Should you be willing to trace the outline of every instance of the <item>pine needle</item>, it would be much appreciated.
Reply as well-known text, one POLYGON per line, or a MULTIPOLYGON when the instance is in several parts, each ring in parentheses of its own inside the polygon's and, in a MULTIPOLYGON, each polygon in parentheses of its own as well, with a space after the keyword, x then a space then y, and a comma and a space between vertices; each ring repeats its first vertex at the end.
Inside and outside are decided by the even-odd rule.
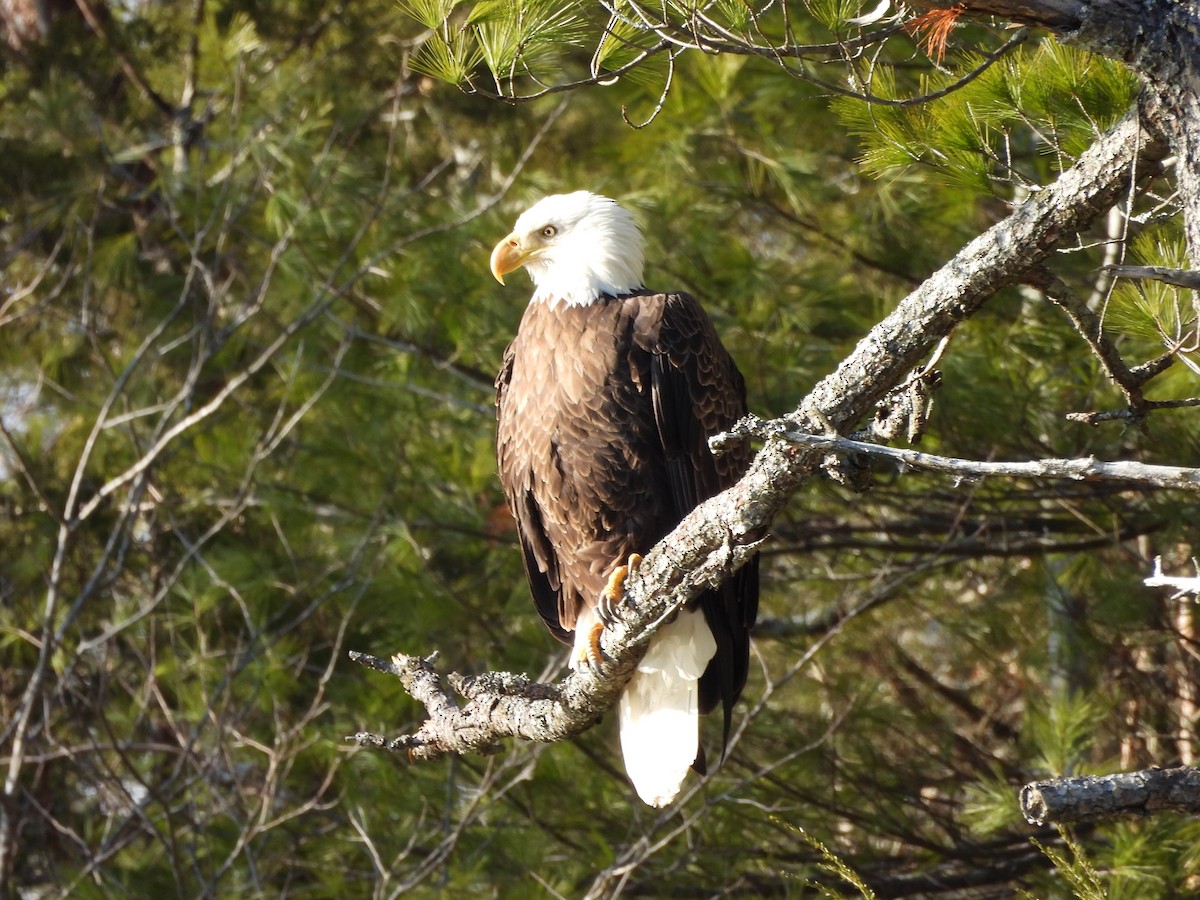
POLYGON ((917 39, 918 44, 930 58, 939 64, 943 61, 949 36, 965 7, 961 4, 945 9, 932 9, 904 24, 904 28, 917 39))

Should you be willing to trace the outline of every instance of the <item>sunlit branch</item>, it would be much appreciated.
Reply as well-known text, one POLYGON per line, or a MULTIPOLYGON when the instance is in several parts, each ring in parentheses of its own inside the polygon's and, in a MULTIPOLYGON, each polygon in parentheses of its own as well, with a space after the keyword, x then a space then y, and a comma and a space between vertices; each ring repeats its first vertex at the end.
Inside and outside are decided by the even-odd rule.
MULTIPOLYGON (((991 66, 1025 41, 1028 36, 1028 31, 1022 28, 998 48, 988 55, 974 68, 943 88, 912 97, 895 99, 883 97, 864 91, 856 91, 816 77, 789 65, 783 65, 784 70, 794 77, 816 86, 833 95, 860 100, 874 105, 899 108, 920 105, 939 99, 960 89, 984 74, 991 66)), ((726 52, 737 53, 737 49, 730 47, 726 52)))
MULTIPOLYGON (((587 86, 611 84, 653 57, 667 51, 671 57, 688 50, 709 54, 752 56, 772 61, 793 77, 811 84, 830 95, 849 97, 877 105, 900 108, 927 103, 948 95, 972 82, 1028 38, 1027 29, 1019 29, 1000 46, 983 57, 979 64, 943 87, 914 97, 890 98, 848 88, 810 74, 799 63, 851 57, 867 47, 877 46, 904 29, 899 23, 850 39, 819 44, 757 43, 746 40, 697 13, 689 21, 690 27, 654 18, 639 4, 633 4, 630 11, 622 11, 610 4, 603 4, 612 21, 625 23, 643 33, 657 37, 660 42, 641 50, 633 60, 611 71, 598 72, 596 60, 600 45, 592 55, 589 77, 554 85, 546 85, 539 90, 524 93, 487 90, 468 80, 465 87, 470 92, 509 103, 526 103, 551 94, 571 91, 587 86)), ((610 26, 604 29, 604 40, 615 37, 610 26)), ((507 77, 510 86, 514 84, 516 73, 510 72, 507 77)), ((669 89, 669 82, 663 91, 660 106, 669 89)))
POLYGON ((1021 810, 1027 821, 1038 826, 1049 823, 1064 824, 1104 821, 1123 816, 1145 816, 1165 811, 1173 811, 1194 814, 1200 812, 1200 770, 1189 766, 1170 769, 1157 769, 1103 776, 1087 776, 1052 779, 1029 783, 1022 788, 1020 795, 1021 810))
MULTIPOLYGON (((753 44, 727 29, 717 27, 707 16, 702 19, 720 35, 720 40, 702 34, 696 29, 688 30, 667 20, 657 20, 644 13, 639 3, 632 5, 640 20, 636 21, 621 13, 610 3, 601 3, 611 15, 637 28, 651 33, 682 48, 700 50, 706 52, 730 52, 767 58, 792 58, 797 59, 821 56, 832 59, 843 55, 847 50, 854 51, 873 45, 903 30, 903 25, 897 24, 852 38, 836 41, 813 44, 786 43, 782 44, 753 44)), ((758 23, 762 13, 751 14, 759 34, 763 33, 758 23)))
POLYGON ((1110 380, 1123 391, 1131 412, 1137 417, 1155 406, 1145 400, 1143 389, 1146 383, 1170 366, 1174 358, 1174 352, 1168 352, 1153 360, 1135 367, 1128 366, 1118 352, 1115 345, 1104 335, 1100 317, 1068 286, 1047 269, 1043 267, 1031 273, 1029 282, 1043 291, 1047 297, 1067 314, 1076 330, 1087 343, 1103 367, 1110 380))
POLYGON ((1176 576, 1168 576, 1163 574, 1161 557, 1157 557, 1154 561, 1154 569, 1153 574, 1142 581, 1145 585, 1151 587, 1167 587, 1177 590, 1177 596, 1189 594, 1200 595, 1200 575, 1188 577, 1176 576))
POLYGON ((616 69, 572 82, 548 86, 539 91, 526 94, 505 94, 493 92, 469 83, 465 86, 468 91, 492 99, 510 103, 529 102, 551 94, 566 92, 593 85, 607 84, 634 70, 648 59, 670 49, 670 44, 665 41, 642 51, 635 59, 616 69))
POLYGON ((766 439, 784 440, 804 447, 847 454, 859 453, 891 460, 908 467, 945 474, 960 480, 971 480, 992 477, 1054 479, 1125 482, 1164 489, 1200 491, 1200 469, 1146 464, 1130 461, 1099 461, 1092 457, 1069 459, 1046 459, 1023 462, 993 462, 951 458, 908 449, 891 447, 854 440, 838 436, 807 433, 791 428, 785 420, 770 422, 748 418, 726 433, 711 439, 715 449, 732 440, 748 436, 766 439))

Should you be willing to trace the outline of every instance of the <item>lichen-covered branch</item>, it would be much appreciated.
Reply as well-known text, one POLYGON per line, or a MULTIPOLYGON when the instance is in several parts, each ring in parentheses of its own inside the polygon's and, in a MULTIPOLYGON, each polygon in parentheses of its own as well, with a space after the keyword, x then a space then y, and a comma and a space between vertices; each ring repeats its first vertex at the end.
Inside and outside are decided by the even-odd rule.
POLYGON ((1200 268, 1200 4, 1195 0, 918 0, 918 6, 953 8, 967 15, 994 16, 1023 24, 1049 27, 1062 39, 1091 52, 1122 61, 1143 79, 1144 89, 1141 103, 1146 125, 1166 137, 1177 157, 1176 172, 1186 238, 1193 269, 1200 268))
POLYGON ((751 417, 738 424, 728 435, 721 435, 715 440, 723 443, 740 435, 777 438, 813 449, 843 453, 860 453, 889 459, 903 465, 969 480, 993 477, 1114 481, 1154 488, 1200 491, 1200 469, 1146 464, 1133 461, 1101 461, 1092 457, 1069 459, 1046 459, 1027 461, 983 461, 952 458, 904 448, 895 448, 836 436, 800 432, 775 422, 767 422, 751 417))
MULTIPOLYGON (((539 741, 558 740, 584 731, 614 703, 659 622, 710 585, 719 583, 751 556, 777 514, 818 464, 824 451, 806 450, 783 438, 768 440, 739 484, 699 506, 647 555, 626 586, 627 601, 620 620, 602 634, 601 646, 609 662, 603 671, 575 671, 556 685, 536 685, 520 676, 494 675, 449 680, 464 702, 455 703, 427 659, 399 655, 384 669, 401 678, 425 706, 430 718, 412 735, 393 739, 363 733, 350 740, 407 751, 414 760, 489 749, 499 740, 513 736, 539 741)), ((1144 158, 1161 158, 1163 148, 1147 139, 1133 113, 1092 146, 1060 179, 1017 207, 1009 217, 976 238, 901 303, 865 337, 834 373, 823 380, 788 419, 788 427, 807 432, 850 432, 952 329, 972 316, 998 289, 1017 282, 1061 241, 1071 237, 1125 194, 1131 177, 1146 170, 1144 158)))
POLYGON ((1192 767, 1179 767, 1170 769, 1155 769, 1104 776, 1081 776, 1038 781, 1025 785, 1020 794, 1021 810, 1027 821, 1035 825, 1095 822, 1123 816, 1145 816, 1164 811, 1174 811, 1194 814, 1200 812, 1200 769, 1192 767))

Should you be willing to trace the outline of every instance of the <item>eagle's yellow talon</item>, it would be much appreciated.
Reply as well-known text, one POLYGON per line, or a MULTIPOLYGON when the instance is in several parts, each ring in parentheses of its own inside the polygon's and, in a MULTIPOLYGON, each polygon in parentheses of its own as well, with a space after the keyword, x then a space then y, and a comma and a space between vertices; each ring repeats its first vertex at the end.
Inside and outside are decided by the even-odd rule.
POLYGON ((615 616, 615 611, 624 599, 624 585, 628 578, 635 573, 643 558, 640 554, 632 553, 628 556, 627 564, 616 567, 611 574, 609 580, 598 601, 596 613, 602 623, 611 624, 615 616))
POLYGON ((576 644, 572 668, 576 668, 586 663, 594 668, 600 668, 606 658, 600 646, 600 639, 604 626, 602 621, 595 621, 588 629, 585 642, 576 644))
POLYGON ((593 667, 599 668, 602 664, 604 660, 604 655, 600 646, 600 637, 604 627, 602 622, 597 621, 592 628, 588 637, 586 656, 593 667))

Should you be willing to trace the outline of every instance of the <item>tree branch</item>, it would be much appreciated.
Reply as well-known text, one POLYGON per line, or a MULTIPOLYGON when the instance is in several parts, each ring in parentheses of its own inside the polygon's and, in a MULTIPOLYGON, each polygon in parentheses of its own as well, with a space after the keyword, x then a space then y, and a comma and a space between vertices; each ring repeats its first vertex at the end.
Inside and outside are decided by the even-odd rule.
POLYGON ((1020 792, 1021 810, 1027 821, 1035 825, 1080 823, 1106 820, 1119 816, 1144 816, 1167 810, 1194 814, 1200 812, 1200 770, 1191 766, 1169 769, 1152 769, 1106 776, 1087 776, 1052 779, 1028 783, 1020 792))
POLYGON ((994 16, 1028 25, 1046 27, 1062 32, 1075 31, 1089 13, 1088 4, 1080 0, 913 0, 914 6, 936 9, 962 9, 973 16, 994 16))
POLYGON ((829 435, 806 433, 789 428, 785 422, 766 422, 751 416, 738 423, 731 431, 713 438, 714 450, 741 436, 754 436, 769 439, 780 439, 815 450, 833 451, 846 454, 861 453, 893 460, 903 465, 971 480, 989 477, 1056 479, 1127 482, 1159 488, 1200 491, 1200 469, 1146 464, 1130 461, 1104 462, 1091 457, 1070 459, 1047 459, 1018 462, 989 462, 951 458, 903 448, 896 448, 829 435))
MULTIPOLYGON (((415 680, 430 717, 414 735, 390 740, 361 732, 347 740, 408 751, 414 760, 490 747, 499 739, 513 735, 535 740, 556 740, 582 732, 614 703, 657 626, 681 606, 726 577, 753 555, 774 518, 820 462, 823 451, 807 451, 780 437, 768 440, 739 484, 703 503, 649 553, 626 584, 626 601, 614 626, 603 631, 600 644, 609 664, 602 673, 586 668, 572 673, 557 685, 534 685, 522 676, 498 675, 457 680, 457 690, 467 702, 461 706, 452 703, 427 661, 398 655, 392 675, 415 680), (432 677, 437 690, 424 687, 432 677)), ((1064 238, 1073 235, 1122 196, 1144 158, 1160 159, 1164 148, 1147 140, 1132 113, 1086 151, 1069 171, 1015 209, 1010 216, 975 239, 901 303, 865 337, 834 373, 823 380, 788 419, 787 427, 802 432, 830 430, 847 433, 955 327, 972 316, 998 289, 1017 282, 1064 238)))
POLYGON ((1200 594, 1200 575, 1191 577, 1175 576, 1168 576, 1163 574, 1161 557, 1155 557, 1153 574, 1143 580, 1144 585, 1152 587, 1169 587, 1176 590, 1176 597, 1188 594, 1200 594))
POLYGON ((1103 266, 1104 270, 1116 276, 1139 280, 1156 280, 1169 284, 1194 290, 1200 290, 1200 272, 1155 266, 1113 265, 1103 266))
POLYGON ((1115 346, 1103 333, 1101 318, 1068 286, 1047 269, 1039 267, 1028 281, 1043 292, 1050 301, 1064 310, 1079 334, 1084 338, 1103 367, 1110 380, 1121 389, 1132 412, 1139 414, 1145 412, 1146 402, 1142 392, 1145 383, 1169 367, 1174 358, 1174 353, 1167 353, 1148 363, 1134 368, 1129 367, 1120 355, 1115 346))
POLYGON ((156 91, 135 64, 120 42, 116 39, 107 25, 105 17, 99 14, 89 0, 75 0, 77 7, 93 31, 105 41, 115 54, 120 67, 130 81, 160 112, 169 117, 174 117, 179 112, 156 91))

